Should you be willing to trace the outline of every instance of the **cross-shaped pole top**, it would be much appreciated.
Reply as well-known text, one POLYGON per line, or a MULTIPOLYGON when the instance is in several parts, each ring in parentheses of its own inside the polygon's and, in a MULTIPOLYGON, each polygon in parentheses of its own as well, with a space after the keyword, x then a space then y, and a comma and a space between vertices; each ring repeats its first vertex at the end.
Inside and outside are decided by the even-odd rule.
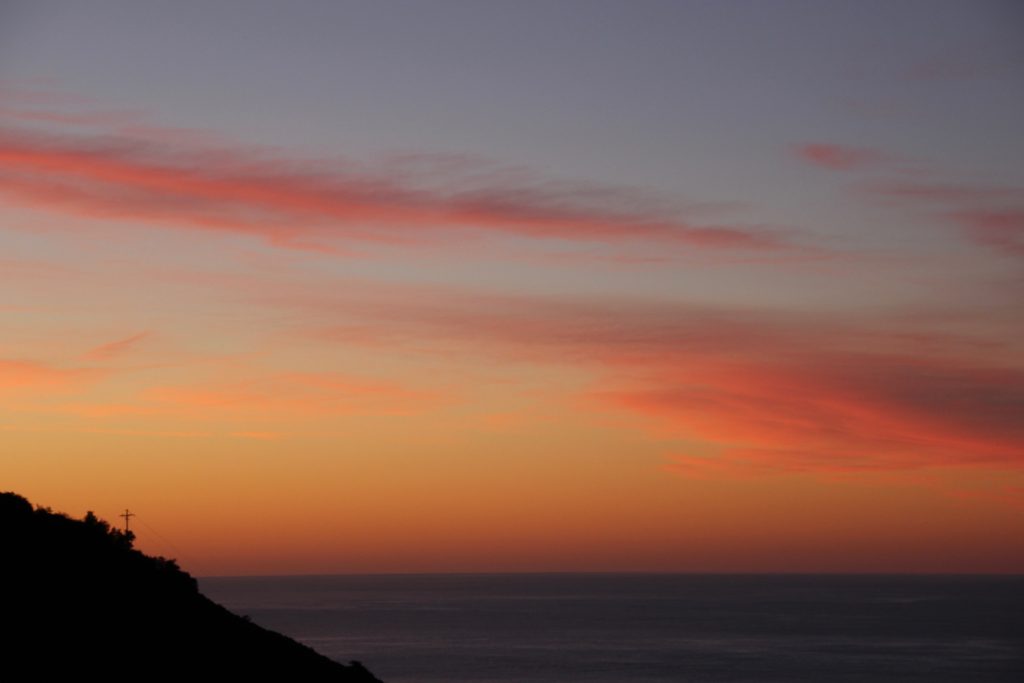
POLYGON ((129 521, 130 517, 137 516, 133 513, 129 513, 131 512, 126 508, 123 514, 118 515, 124 518, 125 522, 125 534, 129 534, 129 521))

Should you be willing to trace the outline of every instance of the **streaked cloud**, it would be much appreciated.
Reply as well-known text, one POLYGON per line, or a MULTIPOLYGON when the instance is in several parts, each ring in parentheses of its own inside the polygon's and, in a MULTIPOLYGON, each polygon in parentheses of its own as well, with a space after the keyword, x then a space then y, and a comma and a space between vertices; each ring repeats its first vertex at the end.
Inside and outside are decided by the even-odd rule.
POLYGON ((932 204, 997 202, 1018 199, 1024 194, 1022 189, 1003 186, 988 186, 931 180, 919 180, 915 182, 886 180, 872 183, 863 187, 868 195, 897 202, 909 203, 932 204))
POLYGON ((453 185, 423 187, 402 174, 373 174, 357 168, 325 168, 323 164, 275 156, 265 151, 218 145, 163 144, 159 139, 112 135, 54 134, 26 128, 0 130, 0 192, 21 204, 88 217, 131 219, 156 225, 249 235, 286 248, 334 252, 355 244, 410 244, 500 234, 540 240, 553 239, 603 244, 652 243, 665 248, 761 252, 805 250, 781 231, 757 226, 695 222, 668 211, 664 202, 643 199, 624 188, 592 188, 535 177, 504 178, 491 172, 483 179, 452 178, 453 185))
POLYGON ((684 306, 553 300, 471 295, 442 297, 427 292, 399 297, 388 293, 366 304, 314 301, 309 304, 346 320, 317 333, 336 342, 380 348, 430 350, 442 354, 470 352, 518 362, 570 364, 594 370, 599 384, 585 395, 596 408, 633 414, 648 420, 653 433, 665 438, 699 440, 733 464, 748 462, 754 470, 912 469, 935 466, 1020 464, 1024 456, 1024 371, 1011 362, 978 356, 985 339, 917 328, 908 335, 897 317, 859 320, 821 314, 790 315, 684 306))
POLYGON ((435 392, 417 391, 394 383, 375 381, 333 373, 291 373, 256 376, 244 380, 195 382, 179 385, 158 385, 147 388, 139 399, 142 404, 156 410, 179 412, 200 411, 207 414, 240 413, 260 413, 275 416, 357 415, 405 414, 429 409, 443 400, 435 392))
POLYGON ((912 179, 905 178, 908 168, 894 157, 875 150, 827 144, 805 144, 797 147, 800 156, 813 164, 835 170, 847 170, 855 168, 869 168, 874 174, 874 178, 851 188, 872 199, 943 218, 959 228, 963 236, 973 243, 1001 251, 1007 255, 1018 257, 1024 254, 1024 209, 1022 203, 1024 188, 1001 184, 988 184, 947 179, 949 174, 934 168, 917 168, 912 179))
POLYGON ((128 353, 152 335, 149 331, 145 331, 101 345, 90 350, 83 357, 88 360, 99 361, 108 360, 122 355, 128 353))
POLYGON ((962 225, 969 236, 976 242, 1019 257, 1024 257, 1024 210, 991 211, 981 210, 972 211, 966 210, 953 212, 951 217, 962 225))
POLYGON ((18 359, 0 359, 0 392, 23 391, 49 391, 70 389, 98 376, 98 371, 84 368, 64 368, 37 361, 18 359))
POLYGON ((885 154, 873 149, 826 143, 808 143, 795 146, 795 153, 805 161, 814 165, 832 170, 847 170, 858 169, 873 166, 888 160, 885 154))
POLYGON ((755 472, 901 470, 940 466, 1019 466, 1024 458, 1024 431, 1017 417, 1024 406, 1024 373, 1018 370, 967 365, 934 359, 925 362, 905 357, 847 354, 836 357, 822 356, 796 366, 775 360, 723 368, 709 364, 692 372, 688 367, 673 380, 667 378, 645 389, 609 392, 602 397, 628 410, 651 417, 684 436, 717 444, 716 457, 681 459, 682 466, 747 469, 755 472))

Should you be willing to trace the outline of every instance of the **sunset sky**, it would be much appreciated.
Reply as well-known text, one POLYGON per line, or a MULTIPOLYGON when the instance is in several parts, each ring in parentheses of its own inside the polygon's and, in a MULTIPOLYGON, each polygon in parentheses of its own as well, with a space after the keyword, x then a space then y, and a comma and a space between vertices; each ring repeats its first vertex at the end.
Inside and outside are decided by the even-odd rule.
POLYGON ((1016 1, 345 0, 180 2, 0 0, 0 488, 79 517, 88 509, 113 522, 130 507, 140 550, 172 557, 198 575, 442 571, 845 571, 1024 572, 1024 30, 1024 4, 1016 1))

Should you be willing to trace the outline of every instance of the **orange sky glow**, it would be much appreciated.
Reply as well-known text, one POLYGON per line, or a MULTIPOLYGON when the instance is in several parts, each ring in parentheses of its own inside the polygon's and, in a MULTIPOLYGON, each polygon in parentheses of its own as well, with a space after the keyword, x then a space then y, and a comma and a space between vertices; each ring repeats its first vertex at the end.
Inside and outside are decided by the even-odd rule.
MULTIPOLYGON (((996 87, 1021 67, 1000 57, 953 76, 917 69, 934 46, 926 36, 918 47, 885 47, 895 67, 852 79, 861 100, 829 89, 852 66, 835 54, 812 69, 775 43, 754 61, 783 64, 790 80, 754 108, 746 70, 705 73, 681 57, 670 79, 660 56, 619 82, 621 97, 596 86, 604 38, 558 82, 463 75, 491 94, 462 100, 463 80, 445 80, 453 64, 438 65, 428 93, 376 54, 381 83, 313 65, 353 63, 339 51, 291 65, 318 87, 269 76, 247 96, 219 92, 196 68, 151 56, 167 80, 165 90, 111 69, 100 47, 82 65, 23 40, 0 55, 0 221, 0 487, 78 517, 89 510, 112 522, 128 507, 142 551, 172 557, 197 575, 395 572, 606 571, 785 572, 1024 572, 1024 278, 1024 171, 1008 131, 1024 100, 996 87), (961 103, 964 88, 991 105, 946 112, 934 102, 961 103), (355 94, 380 98, 380 117, 365 115, 355 94), (640 74, 685 86, 644 90, 640 74)), ((57 37, 70 30, 56 14, 34 30, 57 37)), ((394 43, 396 64, 414 65, 419 56, 394 43)))

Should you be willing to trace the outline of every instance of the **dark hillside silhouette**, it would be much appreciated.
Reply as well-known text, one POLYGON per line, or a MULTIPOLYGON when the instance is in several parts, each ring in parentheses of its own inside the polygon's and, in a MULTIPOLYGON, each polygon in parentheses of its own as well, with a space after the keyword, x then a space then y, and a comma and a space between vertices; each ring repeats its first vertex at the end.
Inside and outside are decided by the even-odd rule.
POLYGON ((345 667, 280 634, 262 628, 212 602, 198 591, 196 581, 172 560, 148 556, 132 548, 133 535, 113 528, 90 512, 80 521, 33 505, 15 493, 0 493, 0 596, 2 633, 0 640, 0 680, 80 680, 100 675, 99 680, 245 680, 336 681, 342 683, 380 682, 357 662, 345 667))

